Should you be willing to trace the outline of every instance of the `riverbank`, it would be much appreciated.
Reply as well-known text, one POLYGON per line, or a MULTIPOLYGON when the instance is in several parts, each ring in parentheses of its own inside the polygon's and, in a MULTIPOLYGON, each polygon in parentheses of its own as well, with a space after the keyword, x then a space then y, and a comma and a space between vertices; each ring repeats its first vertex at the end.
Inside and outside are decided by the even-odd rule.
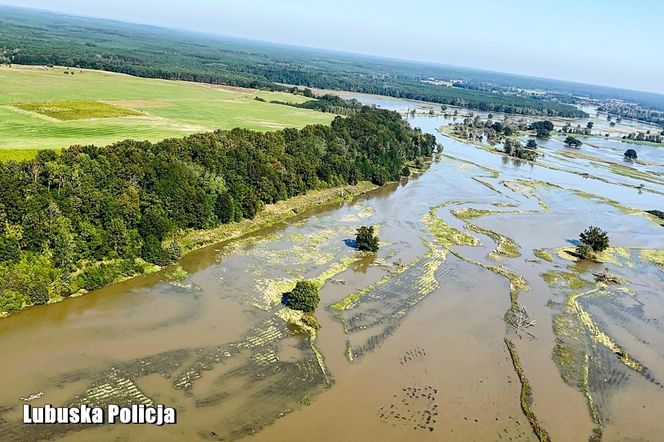
MULTIPOLYGON (((268 205, 252 219, 245 219, 236 223, 223 224, 213 229, 180 232, 176 237, 171 239, 179 242, 183 251, 182 257, 201 248, 237 239, 260 230, 288 220, 311 210, 332 204, 352 200, 379 187, 366 180, 353 185, 340 186, 316 190, 268 205)), ((165 268, 156 265, 147 263, 140 258, 136 258, 133 271, 125 273, 102 285, 98 289, 106 287, 140 276, 159 272, 165 268)), ((60 302, 70 297, 77 297, 87 294, 89 290, 81 289, 67 297, 61 296, 54 296, 50 298, 47 304, 52 304, 60 302)), ((33 306, 31 303, 24 302, 19 308, 13 311, 0 311, 0 318, 5 318, 33 306)), ((121 264, 107 261, 99 261, 79 269, 71 275, 73 279, 87 268, 104 265, 121 264)))

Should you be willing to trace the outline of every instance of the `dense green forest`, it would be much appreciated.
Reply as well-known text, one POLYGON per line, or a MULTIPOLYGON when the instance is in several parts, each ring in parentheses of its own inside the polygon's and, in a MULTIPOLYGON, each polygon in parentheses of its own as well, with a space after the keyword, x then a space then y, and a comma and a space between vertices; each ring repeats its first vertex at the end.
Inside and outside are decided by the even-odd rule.
POLYGON ((68 16, 0 6, 0 62, 35 65, 58 65, 105 70, 152 78, 175 79, 287 91, 286 84, 378 94, 468 107, 488 111, 498 111, 510 113, 578 117, 587 115, 573 106, 535 96, 525 96, 493 90, 479 90, 422 83, 431 76, 442 78, 467 78, 470 72, 484 77, 484 71, 466 71, 453 68, 333 52, 243 41, 103 20, 68 16))
POLYGON ((125 276, 141 272, 146 262, 164 266, 182 254, 177 235, 189 229, 206 229, 252 217, 265 205, 316 189, 370 180, 377 184, 398 179, 405 163, 433 153, 436 138, 408 126, 398 113, 365 107, 348 117, 337 117, 330 126, 317 125, 265 133, 239 129, 201 134, 153 143, 128 140, 104 147, 73 146, 59 153, 49 150, 41 151, 33 161, 0 163, 0 311, 12 312, 28 304, 43 304, 57 296, 66 296, 80 289, 93 290, 125 276))

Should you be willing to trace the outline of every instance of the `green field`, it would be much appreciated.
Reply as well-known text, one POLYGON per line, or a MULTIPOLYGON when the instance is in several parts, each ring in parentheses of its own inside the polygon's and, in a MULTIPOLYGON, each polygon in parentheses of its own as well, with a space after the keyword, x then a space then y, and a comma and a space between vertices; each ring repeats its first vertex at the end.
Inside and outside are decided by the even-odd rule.
POLYGON ((307 101, 305 97, 285 93, 223 88, 185 82, 138 78, 120 74, 76 69, 73 74, 64 75, 65 68, 22 67, 14 65, 10 68, 5 66, 0 67, 0 160, 29 158, 38 149, 59 149, 75 144, 92 144, 103 145, 129 138, 154 141, 199 132, 238 127, 259 130, 274 130, 286 127, 302 127, 308 124, 329 123, 334 116, 330 114, 254 100, 257 95, 267 101, 274 100, 293 102, 307 101))

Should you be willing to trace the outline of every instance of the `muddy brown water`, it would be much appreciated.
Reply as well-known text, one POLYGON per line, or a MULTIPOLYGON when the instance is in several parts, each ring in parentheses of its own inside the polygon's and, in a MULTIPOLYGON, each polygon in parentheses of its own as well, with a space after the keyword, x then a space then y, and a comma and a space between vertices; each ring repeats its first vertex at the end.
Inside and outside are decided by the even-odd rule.
MULTIPOLYGON (((538 440, 520 402, 522 385, 504 340, 512 341, 533 395, 526 402, 552 440, 586 440, 595 432, 606 440, 635 439, 656 440, 664 428, 657 414, 664 400, 663 270, 641 258, 641 249, 663 249, 663 227, 621 206, 639 209, 662 208, 664 199, 655 183, 640 191, 631 186, 635 180, 602 168, 600 180, 574 173, 583 160, 568 169, 556 158, 538 165, 519 163, 437 134, 446 152, 424 173, 366 195, 351 203, 324 207, 242 239, 196 251, 177 263, 188 275, 169 269, 49 306, 36 307, 0 321, 0 375, 0 440, 235 440, 538 440), (20 423, 22 403, 34 393, 44 393, 29 404, 36 405, 163 403, 178 409, 178 425, 159 427, 135 425, 73 426, 26 426, 20 423), (280 317, 279 294, 298 278, 318 278, 324 284, 317 316, 322 326, 314 342, 280 317), (592 223, 604 227, 623 254, 604 264, 578 264, 553 249, 574 243, 581 229, 592 223), (378 225, 382 247, 376 257, 359 257, 349 245, 355 228, 365 223, 378 225), (433 206, 435 218, 478 239, 480 246, 446 246, 425 220, 433 206), (589 293, 594 287, 592 274, 606 267, 626 280, 623 284, 589 293), (467 228, 468 223, 516 242, 519 256, 499 255, 495 238, 467 228), (516 329, 505 322, 506 313, 517 306, 526 309, 531 325, 516 329), (565 272, 587 281, 583 289, 542 276, 548 272, 565 272), (522 276, 530 288, 514 291, 500 269, 522 276), (487 215, 465 220, 453 214, 463 208, 491 210, 487 215), (341 312, 329 306, 362 289, 359 299, 341 312), (547 249, 552 256, 552 262, 534 257, 535 249, 547 249), (562 348, 567 359, 554 356, 562 348)), ((416 116, 411 123, 433 133, 444 119, 416 116)))

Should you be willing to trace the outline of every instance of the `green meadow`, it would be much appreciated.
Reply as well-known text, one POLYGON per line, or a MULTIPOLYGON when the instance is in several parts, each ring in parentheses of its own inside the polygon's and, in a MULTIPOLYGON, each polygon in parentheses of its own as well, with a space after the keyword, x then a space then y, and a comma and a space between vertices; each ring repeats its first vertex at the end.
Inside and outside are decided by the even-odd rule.
POLYGON ((286 93, 230 88, 176 81, 138 78, 121 74, 76 69, 65 75, 65 68, 26 67, 13 65, 0 67, 0 160, 29 158, 39 149, 58 149, 77 144, 105 145, 124 139, 132 139, 156 141, 170 137, 178 137, 193 133, 238 127, 262 131, 330 122, 332 115, 310 110, 269 103, 269 101, 304 102, 307 98, 286 93), (255 100, 257 96, 267 101, 255 100))

